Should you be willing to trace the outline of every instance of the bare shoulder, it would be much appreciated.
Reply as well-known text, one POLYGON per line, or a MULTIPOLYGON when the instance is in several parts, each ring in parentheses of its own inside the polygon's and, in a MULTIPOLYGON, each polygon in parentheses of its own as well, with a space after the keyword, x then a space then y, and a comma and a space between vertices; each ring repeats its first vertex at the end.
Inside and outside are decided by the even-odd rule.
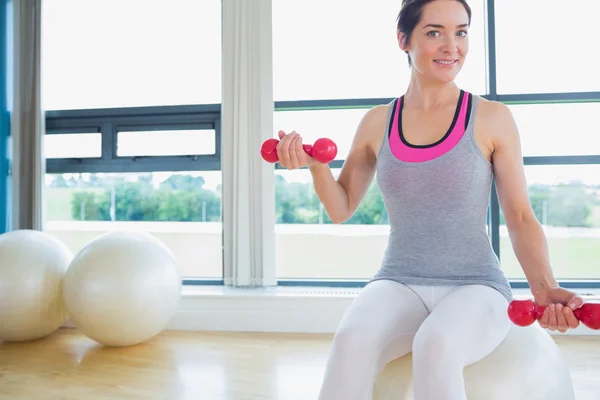
POLYGON ((509 107, 501 102, 487 100, 480 97, 477 115, 477 121, 476 130, 482 142, 485 143, 492 153, 504 142, 508 140, 510 141, 515 139, 515 135, 518 135, 513 115, 509 107))
POLYGON ((392 107, 392 103, 372 107, 366 112, 360 121, 358 125, 354 141, 355 145, 368 148, 376 154, 378 152, 386 130, 390 109, 392 107))
POLYGON ((479 105, 480 113, 480 117, 486 122, 495 124, 498 123, 512 123, 512 114, 508 106, 503 103, 496 101, 491 101, 480 97, 479 105))

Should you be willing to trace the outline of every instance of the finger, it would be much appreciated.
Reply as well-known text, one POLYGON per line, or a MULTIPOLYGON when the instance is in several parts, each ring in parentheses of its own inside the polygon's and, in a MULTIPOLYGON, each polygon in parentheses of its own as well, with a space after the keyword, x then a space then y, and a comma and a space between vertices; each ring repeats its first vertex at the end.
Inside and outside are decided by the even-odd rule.
POLYGON ((298 150, 298 154, 301 166, 306 166, 310 164, 311 158, 307 153, 303 146, 305 146, 302 137, 299 138, 298 150))
POLYGON ((561 304, 559 302, 556 306, 557 328, 559 332, 563 333, 567 331, 569 327, 569 326, 565 317, 565 314, 563 310, 568 309, 561 304))
POLYGON ((284 131, 280 130, 278 133, 278 136, 280 140, 286 135, 284 131))
POLYGON ((574 298, 569 301, 568 306, 571 310, 575 310, 579 308, 583 305, 584 302, 582 298, 578 296, 575 296, 574 298))
POLYGON ((549 308, 549 312, 548 329, 552 330, 556 330, 558 326, 558 324, 555 304, 550 304, 549 308))
POLYGON ((302 140, 301 138, 298 134, 294 139, 293 143, 290 147, 290 152, 291 164, 292 168, 297 168, 301 167, 301 156, 300 152, 302 151, 302 140))
POLYGON ((297 140, 299 136, 296 132, 292 132, 292 133, 287 144, 287 151, 286 149, 288 162, 287 165, 287 169, 290 170, 297 168, 296 152, 295 148, 297 140))
POLYGON ((276 148, 276 152, 278 157, 279 163, 282 167, 285 167, 286 163, 285 162, 283 149, 284 143, 285 138, 281 138, 281 139, 276 148))
POLYGON ((284 136, 280 141, 277 147, 277 151, 278 157, 280 161, 280 165, 283 167, 287 167, 290 163, 289 150, 290 143, 293 138, 294 134, 291 133, 284 136))
POLYGON ((564 315, 567 322, 569 326, 569 328, 574 329, 578 327, 580 322, 579 321, 575 316, 573 312, 570 308, 566 307, 563 310, 564 315))
POLYGON ((300 134, 294 133, 291 138, 289 144, 289 155, 288 153, 289 161, 288 170, 290 170, 298 168, 298 164, 299 164, 297 155, 296 146, 298 141, 299 135, 300 134))
POLYGON ((548 327, 549 319, 549 309, 550 308, 546 307, 543 312, 542 316, 539 320, 539 324, 542 328, 546 328, 548 327))

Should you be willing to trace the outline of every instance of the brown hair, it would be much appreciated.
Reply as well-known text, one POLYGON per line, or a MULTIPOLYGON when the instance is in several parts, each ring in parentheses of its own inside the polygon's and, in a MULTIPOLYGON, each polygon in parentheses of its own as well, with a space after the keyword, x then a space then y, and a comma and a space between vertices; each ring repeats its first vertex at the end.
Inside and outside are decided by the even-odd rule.
MULTIPOLYGON (((429 3, 437 0, 402 0, 401 10, 400 11, 397 18, 397 32, 405 34, 405 44, 408 42, 415 28, 420 21, 421 20, 423 7, 429 3)), ((464 6, 467 12, 469 20, 468 23, 471 25, 472 11, 466 0, 456 0, 464 6)), ((412 61, 409 54, 408 59, 409 65, 412 65, 412 61)))

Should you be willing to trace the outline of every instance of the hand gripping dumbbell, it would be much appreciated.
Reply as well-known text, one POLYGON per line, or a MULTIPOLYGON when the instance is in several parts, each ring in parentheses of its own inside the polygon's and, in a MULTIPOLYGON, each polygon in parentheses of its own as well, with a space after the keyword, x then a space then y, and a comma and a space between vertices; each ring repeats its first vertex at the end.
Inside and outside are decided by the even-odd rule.
MULTIPOLYGON (((508 315, 511 321, 516 325, 524 327, 532 324, 541 318, 545 310, 546 306, 537 305, 533 300, 528 299, 524 300, 514 300, 509 304, 508 311, 508 315)), ((600 330, 600 304, 594 303, 584 303, 581 307, 573 311, 576 318, 585 326, 593 330, 600 330)))
MULTIPOLYGON (((328 163, 334 160, 337 154, 337 146, 330 138, 319 138, 313 145, 305 144, 303 146, 304 151, 318 162, 323 163, 328 163)), ((277 147, 280 141, 278 139, 272 138, 267 140, 262 144, 260 152, 264 160, 270 163, 275 163, 279 161, 277 153, 277 147)))

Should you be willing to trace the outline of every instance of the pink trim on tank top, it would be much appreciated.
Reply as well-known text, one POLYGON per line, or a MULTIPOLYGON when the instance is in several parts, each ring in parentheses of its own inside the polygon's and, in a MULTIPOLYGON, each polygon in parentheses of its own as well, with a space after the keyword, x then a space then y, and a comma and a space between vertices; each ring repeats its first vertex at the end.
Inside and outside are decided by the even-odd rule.
POLYGON ((466 130, 466 120, 468 112, 469 100, 469 94, 465 91, 462 101, 460 111, 452 130, 446 138, 440 143, 436 145, 428 147, 411 147, 406 145, 400 138, 399 123, 399 117, 398 113, 401 112, 403 97, 398 99, 393 119, 392 129, 389 140, 391 151, 395 157, 402 161, 409 162, 423 162, 432 160, 448 152, 457 145, 463 136, 466 130))

